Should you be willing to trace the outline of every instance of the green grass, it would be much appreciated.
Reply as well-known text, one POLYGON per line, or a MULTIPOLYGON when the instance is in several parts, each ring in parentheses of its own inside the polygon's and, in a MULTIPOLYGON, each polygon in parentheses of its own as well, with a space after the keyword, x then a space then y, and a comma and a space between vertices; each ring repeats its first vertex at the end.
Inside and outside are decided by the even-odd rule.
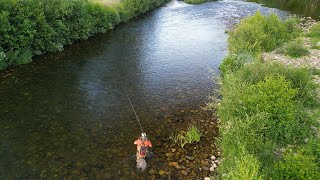
POLYGON ((264 16, 258 11, 254 16, 251 16, 244 19, 238 24, 234 30, 230 32, 230 37, 228 38, 229 46, 230 53, 234 54, 238 54, 240 52, 259 53, 263 51, 270 51, 274 49, 280 45, 288 41, 299 34, 299 30, 295 21, 291 19, 286 22, 282 22, 274 13, 269 16, 264 16))
MULTIPOLYGON (((297 69, 280 64, 261 61, 261 52, 271 50, 294 38, 291 34, 300 34, 301 30, 296 27, 296 21, 290 20, 283 22, 273 15, 265 17, 258 13, 252 17, 249 17, 241 21, 239 25, 230 33, 229 42, 230 55, 225 58, 220 66, 222 73, 220 95, 222 99, 218 101, 214 100, 217 105, 211 107, 217 108, 217 113, 219 120, 220 139, 218 145, 222 150, 223 161, 218 170, 222 179, 319 179, 320 156, 319 149, 319 133, 314 130, 320 127, 318 121, 320 117, 319 100, 317 96, 318 85, 313 82, 312 75, 319 73, 305 68, 297 69), (289 153, 284 153, 279 150, 283 148, 287 151, 293 150, 289 153), (307 144, 305 139, 311 139, 307 144)), ((288 48, 291 53, 297 50, 288 48)))
POLYGON ((200 131, 194 126, 190 127, 189 127, 187 131, 181 131, 177 133, 170 136, 170 140, 171 139, 182 148, 187 144, 191 144, 195 142, 199 142, 202 135, 200 131))
POLYGON ((282 53, 291 57, 296 58, 302 57, 310 54, 309 50, 303 46, 302 41, 300 40, 296 40, 288 43, 282 48, 280 49, 280 53, 282 53))
POLYGON ((307 36, 312 38, 316 38, 320 39, 320 23, 315 24, 312 28, 311 26, 309 33, 308 31, 307 36))
POLYGON ((320 49, 320 38, 315 38, 311 40, 311 48, 314 49, 320 49))

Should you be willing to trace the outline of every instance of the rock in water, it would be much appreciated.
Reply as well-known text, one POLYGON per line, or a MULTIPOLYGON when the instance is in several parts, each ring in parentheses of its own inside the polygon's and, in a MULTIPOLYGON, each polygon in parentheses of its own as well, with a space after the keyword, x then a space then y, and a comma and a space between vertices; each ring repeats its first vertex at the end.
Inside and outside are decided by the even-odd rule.
POLYGON ((159 171, 159 175, 161 175, 161 176, 165 174, 166 174, 166 172, 162 170, 159 171))
POLYGON ((193 159, 194 161, 194 157, 190 156, 185 156, 185 158, 192 161, 193 159))
POLYGON ((178 164, 178 162, 169 162, 169 166, 177 166, 178 164))

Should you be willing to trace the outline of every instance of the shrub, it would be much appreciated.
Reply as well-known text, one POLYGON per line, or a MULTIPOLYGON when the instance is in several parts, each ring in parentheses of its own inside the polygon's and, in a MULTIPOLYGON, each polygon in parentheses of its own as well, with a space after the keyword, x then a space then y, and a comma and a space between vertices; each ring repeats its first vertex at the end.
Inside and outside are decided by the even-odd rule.
POLYGON ((229 179, 319 179, 320 158, 319 151, 320 147, 319 138, 314 136, 320 133, 314 130, 319 126, 318 120, 320 115, 317 90, 318 86, 314 83, 311 75, 319 72, 306 69, 297 69, 274 63, 263 63, 259 57, 260 51, 268 51, 292 38, 292 34, 301 33, 296 28, 296 22, 289 20, 284 23, 280 21, 274 16, 264 17, 259 13, 242 21, 231 33, 229 40, 229 49, 232 54, 225 58, 220 66, 222 73, 220 96, 224 98, 219 101, 212 99, 219 104, 213 106, 209 103, 212 108, 218 107, 218 113, 221 139, 218 143, 222 150, 223 161, 219 168, 220 177, 229 179), (296 149, 289 153, 282 154, 277 151, 282 147, 290 145, 296 149), (306 138, 312 139, 308 145, 305 144, 306 138))
POLYGON ((6 54, 2 51, 1 52, 1 47, 0 49, 0 69, 5 69, 7 66, 6 60, 7 60, 6 54))
POLYGON ((121 22, 124 22, 161 4, 168 0, 124 0, 118 5, 110 6, 106 6, 94 0, 74 0, 70 1, 66 0, 0 0, 0 46, 6 55, 6 60, 1 60, 0 69, 1 70, 9 66, 13 66, 30 62, 33 56, 42 54, 48 52, 54 52, 63 50, 63 46, 74 42, 81 39, 86 39, 98 33, 103 33, 113 28, 121 22))
POLYGON ((247 51, 253 53, 258 53, 262 51, 270 51, 279 45, 289 40, 293 36, 290 34, 296 34, 297 30, 292 20, 286 23, 281 21, 274 13, 269 16, 264 17, 259 11, 253 16, 251 16, 244 19, 238 24, 234 30, 230 32, 230 36, 228 40, 229 42, 229 48, 231 53, 237 54, 238 52, 247 51))
MULTIPOLYGON (((311 180, 320 178, 320 167, 319 158, 312 154, 307 152, 306 148, 300 148, 297 150, 287 149, 283 156, 282 160, 274 164, 273 180, 274 179, 280 179, 278 180, 287 179, 309 179, 311 180)), ((320 148, 319 146, 318 144, 318 148, 320 148)))
POLYGON ((309 33, 307 35, 308 37, 315 38, 320 38, 320 23, 316 23, 318 24, 313 25, 310 29, 309 33))
POLYGON ((290 55, 288 56, 296 58, 308 55, 310 52, 302 45, 302 41, 296 40, 297 41, 292 41, 290 42, 281 49, 280 48, 280 52, 286 55, 290 55))
POLYGON ((220 65, 219 68, 223 74, 221 75, 226 74, 230 72, 234 72, 238 70, 246 64, 249 63, 253 62, 255 59, 255 57, 251 54, 247 52, 241 52, 243 53, 235 54, 231 54, 229 55, 225 58, 224 59, 220 65))

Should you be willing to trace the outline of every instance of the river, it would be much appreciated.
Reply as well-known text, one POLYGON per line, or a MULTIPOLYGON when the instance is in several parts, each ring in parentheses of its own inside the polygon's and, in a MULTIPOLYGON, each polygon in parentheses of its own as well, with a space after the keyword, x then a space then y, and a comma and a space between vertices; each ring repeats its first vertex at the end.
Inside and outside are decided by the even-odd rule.
POLYGON ((135 171, 134 160, 127 158, 136 153, 133 141, 140 136, 140 129, 124 92, 126 88, 143 126, 155 146, 153 152, 158 156, 152 165, 154 169, 166 168, 166 161, 161 154, 162 142, 168 140, 169 134, 179 129, 176 120, 183 124, 186 117, 193 118, 192 111, 204 105, 215 84, 210 78, 213 70, 218 73, 218 65, 227 53, 227 30, 242 18, 259 10, 264 14, 275 13, 284 18, 288 13, 277 9, 264 7, 255 3, 236 1, 223 1, 211 2, 198 5, 189 5, 179 1, 172 1, 166 5, 129 22, 119 25, 116 29, 66 47, 64 51, 37 57, 33 63, 25 65, 0 73, 0 179, 35 179, 90 178, 132 179, 148 177, 148 171, 139 174, 135 171))

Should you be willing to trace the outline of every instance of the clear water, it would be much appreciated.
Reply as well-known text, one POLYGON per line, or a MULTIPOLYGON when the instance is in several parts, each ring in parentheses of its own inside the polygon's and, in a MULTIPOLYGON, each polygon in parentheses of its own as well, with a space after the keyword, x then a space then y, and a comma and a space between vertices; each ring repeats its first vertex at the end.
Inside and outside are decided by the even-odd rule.
MULTIPOLYGON (((70 178, 99 179, 112 178, 134 179, 147 177, 148 173, 136 173, 133 162, 129 157, 135 153, 133 142, 141 133, 124 92, 126 88, 147 133, 155 145, 153 152, 161 155, 162 144, 173 131, 179 128, 173 123, 163 123, 169 116, 183 121, 186 113, 191 109, 197 109, 205 103, 215 84, 210 81, 211 70, 218 70, 218 65, 227 53, 227 29, 242 18, 259 10, 266 14, 274 12, 283 17, 289 13, 275 9, 267 8, 257 4, 238 1, 221 1, 206 3, 199 5, 188 5, 179 1, 172 1, 165 6, 122 25, 110 32, 77 43, 60 52, 38 57, 33 63, 0 73, 0 179, 53 179, 70 178)), ((154 161, 153 166, 156 169, 164 164, 166 160, 158 156, 158 160, 154 161)))

